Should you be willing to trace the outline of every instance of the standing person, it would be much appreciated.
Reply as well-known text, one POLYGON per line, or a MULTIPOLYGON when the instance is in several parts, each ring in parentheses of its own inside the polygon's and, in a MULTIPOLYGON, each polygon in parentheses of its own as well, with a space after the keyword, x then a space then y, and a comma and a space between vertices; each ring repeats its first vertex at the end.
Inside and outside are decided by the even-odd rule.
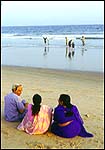
POLYGON ((33 100, 33 104, 29 104, 28 107, 28 111, 21 123, 18 125, 17 129, 22 130, 31 135, 34 134, 41 134, 45 133, 48 129, 51 123, 52 119, 52 113, 53 109, 50 107, 46 105, 41 105, 42 99, 42 98, 39 94, 35 94, 32 99, 33 100))
POLYGON ((58 101, 59 104, 58 105, 55 109, 54 112, 54 117, 53 119, 54 121, 51 126, 51 131, 55 134, 62 137, 68 138, 72 138, 76 136, 87 137, 93 137, 93 135, 92 134, 87 132, 84 127, 84 123, 81 117, 77 107, 74 105, 70 103, 70 96, 66 94, 61 94, 58 101))
POLYGON ((72 38, 68 43, 69 48, 73 47, 72 46, 72 38))
POLYGON ((75 46, 73 39, 71 39, 68 43, 69 48, 73 50, 74 50, 75 46))
POLYGON ((27 111, 28 103, 27 104, 25 100, 23 100, 21 101, 20 95, 21 95, 23 88, 24 87, 20 84, 14 84, 12 87, 12 92, 8 94, 4 97, 4 115, 6 120, 9 121, 21 121, 25 115, 27 111))
POLYGON ((65 37, 66 41, 66 47, 68 44, 68 39, 69 38, 65 37))
POLYGON ((71 59, 72 56, 74 56, 74 51, 75 45, 73 39, 71 39, 68 43, 69 49, 69 53, 68 55, 71 59))
POLYGON ((47 42, 47 37, 43 37, 45 45, 47 42))
POLYGON ((85 37, 83 35, 81 39, 82 43, 82 46, 86 45, 85 44, 85 37))

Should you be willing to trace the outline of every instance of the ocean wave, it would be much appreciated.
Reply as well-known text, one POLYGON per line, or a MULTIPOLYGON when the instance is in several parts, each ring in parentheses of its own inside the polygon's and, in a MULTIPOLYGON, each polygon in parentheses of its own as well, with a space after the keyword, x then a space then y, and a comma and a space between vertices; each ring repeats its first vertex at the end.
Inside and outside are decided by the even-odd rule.
POLYGON ((68 39, 80 39, 83 35, 85 38, 86 39, 104 39, 104 34, 92 34, 88 35, 90 34, 85 35, 87 34, 82 35, 78 35, 77 33, 77 35, 73 34, 69 35, 51 35, 47 34, 41 35, 35 36, 37 35, 26 35, 22 34, 24 35, 20 34, 2 34, 2 38, 16 38, 31 39, 43 39, 43 37, 47 37, 49 40, 52 39, 59 39, 57 40, 61 39, 65 39, 66 36, 68 39))
POLYGON ((53 39, 64 39, 66 37, 72 39, 79 39, 83 36, 87 39, 104 39, 104 34, 97 34, 83 35, 75 35, 71 34, 73 35, 43 35, 41 36, 46 37, 50 39, 52 38, 53 39))

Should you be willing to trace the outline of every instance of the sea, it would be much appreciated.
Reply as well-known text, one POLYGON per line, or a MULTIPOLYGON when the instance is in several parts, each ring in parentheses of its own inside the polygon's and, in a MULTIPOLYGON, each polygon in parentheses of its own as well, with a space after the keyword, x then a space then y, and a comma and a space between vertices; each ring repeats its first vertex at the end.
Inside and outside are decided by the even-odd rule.
POLYGON ((36 26, 2 26, 1 29, 1 64, 4 65, 19 66, 23 66, 39 68, 55 69, 59 70, 76 71, 81 71, 100 72, 104 72, 104 25, 100 24, 96 24, 92 25, 60 25, 36 26), (75 51, 71 54, 70 49, 68 45, 66 45, 66 41, 65 37, 67 37, 68 41, 72 39, 74 42, 75 46, 73 51, 75 51), (83 47, 81 39, 82 36, 86 37, 85 38, 85 44, 83 47), (43 37, 47 37, 47 43, 44 43, 44 41, 43 37))

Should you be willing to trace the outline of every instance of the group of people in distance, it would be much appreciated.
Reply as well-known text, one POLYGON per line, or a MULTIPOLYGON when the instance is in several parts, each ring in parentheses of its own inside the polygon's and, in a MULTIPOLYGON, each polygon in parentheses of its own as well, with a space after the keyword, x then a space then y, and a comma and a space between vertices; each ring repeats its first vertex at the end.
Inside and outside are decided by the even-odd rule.
MULTIPOLYGON (((67 54, 68 53, 68 55, 71 59, 72 55, 73 57, 75 52, 74 49, 75 47, 74 40, 72 39, 68 41, 68 39, 69 38, 65 37, 66 41, 66 46, 69 46, 69 49, 67 53, 67 49, 66 52, 66 56, 67 54)), ((82 46, 85 46, 85 37, 83 35, 80 39, 82 42, 82 46)))
POLYGON ((42 97, 38 94, 34 94, 32 98, 32 103, 28 103, 23 99, 22 101, 20 95, 22 94, 23 86, 20 84, 16 84, 12 86, 12 92, 5 95, 4 100, 4 116, 6 121, 16 122, 17 120, 19 123, 19 125, 17 127, 18 130, 22 130, 31 135, 36 134, 42 134, 48 131, 48 129, 51 129, 51 132, 61 137, 68 138, 72 138, 76 136, 87 137, 93 137, 93 134, 87 132, 84 126, 84 123, 82 118, 76 105, 73 105, 71 102, 70 96, 67 94, 61 94, 59 97, 57 106, 54 109, 47 105, 43 105, 42 102, 42 97))
MULTIPOLYGON (((74 48, 75 46, 73 39, 72 38, 69 42, 68 39, 69 38, 65 37, 66 41, 66 46, 68 46, 74 48)), ((83 35, 80 39, 82 42, 82 46, 86 45, 85 44, 85 37, 83 35)))
POLYGON ((72 55, 73 57, 75 52, 74 49, 75 47, 74 40, 72 39, 68 41, 68 39, 69 38, 65 37, 66 41, 66 56, 67 56, 71 58, 72 58, 72 55))
MULTIPOLYGON (((69 38, 65 37, 66 41, 66 46, 68 46, 74 48, 75 46, 73 39, 72 38, 69 42, 68 39, 69 38)), ((45 45, 48 44, 49 46, 49 39, 47 37, 43 37, 43 38, 45 45)), ((83 36, 80 38, 82 42, 82 46, 86 45, 85 44, 85 37, 83 36)))

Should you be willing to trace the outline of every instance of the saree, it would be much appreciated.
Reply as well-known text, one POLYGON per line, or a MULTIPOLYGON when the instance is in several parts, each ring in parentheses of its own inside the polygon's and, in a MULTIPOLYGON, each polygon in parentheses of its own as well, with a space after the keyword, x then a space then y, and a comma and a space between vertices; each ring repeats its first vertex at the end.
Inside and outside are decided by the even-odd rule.
POLYGON ((52 119, 52 108, 46 105, 42 105, 40 108, 40 110, 38 114, 34 116, 32 114, 32 109, 31 111, 32 104, 29 104, 28 107, 28 111, 22 121, 18 126, 17 128, 18 130, 22 130, 31 135, 34 134, 41 134, 45 133, 48 129, 51 123, 52 119))
POLYGON ((87 137, 93 137, 93 134, 89 133, 85 130, 85 128, 83 124, 84 124, 83 120, 79 112, 77 107, 74 104, 73 107, 71 109, 72 113, 73 111, 73 115, 71 116, 65 116, 65 113, 68 111, 70 111, 70 109, 66 108, 62 106, 58 105, 55 109, 54 112, 54 116, 53 120, 54 120, 51 126, 51 131, 55 134, 62 137, 68 138, 72 138, 76 136, 87 137), (60 126, 59 124, 63 124, 67 122, 71 122, 70 123, 64 126, 60 126))

